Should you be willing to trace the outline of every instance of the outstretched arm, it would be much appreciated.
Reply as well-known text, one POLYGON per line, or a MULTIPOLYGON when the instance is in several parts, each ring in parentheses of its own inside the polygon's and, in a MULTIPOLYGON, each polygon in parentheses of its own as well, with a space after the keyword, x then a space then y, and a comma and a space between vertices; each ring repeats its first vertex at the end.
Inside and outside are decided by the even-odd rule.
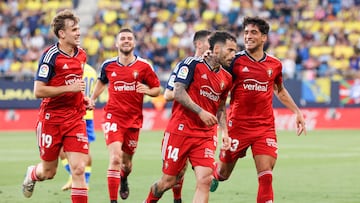
POLYGON ((95 106, 95 102, 99 95, 103 92, 106 87, 106 84, 105 84, 98 79, 97 78, 93 92, 90 98, 90 105, 94 107, 95 106))
POLYGON ((222 100, 217 113, 218 125, 219 126, 222 138, 222 149, 226 150, 230 149, 231 145, 231 139, 228 135, 228 132, 226 118, 226 100, 222 100))

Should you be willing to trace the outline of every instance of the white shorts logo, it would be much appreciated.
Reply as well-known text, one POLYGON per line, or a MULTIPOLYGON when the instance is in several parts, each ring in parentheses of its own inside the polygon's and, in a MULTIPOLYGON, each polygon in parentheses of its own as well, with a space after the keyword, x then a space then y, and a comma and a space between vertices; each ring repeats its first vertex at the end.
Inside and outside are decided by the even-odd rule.
POLYGON ((179 77, 177 78, 185 79, 187 78, 189 71, 188 67, 186 66, 182 66, 179 70, 177 76, 179 77))

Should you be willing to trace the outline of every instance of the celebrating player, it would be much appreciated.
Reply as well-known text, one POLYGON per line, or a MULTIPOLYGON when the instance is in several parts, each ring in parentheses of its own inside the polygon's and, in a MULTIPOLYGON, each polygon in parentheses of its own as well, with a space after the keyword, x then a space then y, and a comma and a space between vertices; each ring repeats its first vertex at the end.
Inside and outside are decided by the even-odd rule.
POLYGON ((238 53, 235 58, 230 68, 234 81, 231 94, 230 109, 228 120, 228 126, 229 136, 232 142, 230 150, 221 150, 220 156, 220 160, 214 173, 215 178, 212 182, 211 190, 215 191, 217 187, 217 180, 222 181, 228 179, 235 165, 238 158, 243 158, 246 154, 247 149, 251 146, 258 176, 258 181, 259 185, 258 190, 257 203, 271 203, 274 201, 272 185, 272 173, 276 160, 278 151, 272 103, 274 93, 282 103, 296 114, 296 122, 299 136, 302 132, 306 133, 303 115, 284 86, 282 79, 282 66, 280 61, 264 52, 264 44, 267 40, 267 35, 269 31, 269 24, 263 19, 256 17, 245 17, 243 24, 244 34, 245 50, 238 53))
POLYGON ((232 85, 232 80, 231 75, 221 66, 229 66, 235 55, 237 46, 235 37, 227 32, 216 31, 209 38, 210 49, 212 52, 212 56, 204 60, 197 58, 189 57, 179 64, 179 69, 177 72, 174 85, 174 99, 172 115, 166 129, 162 143, 163 173, 162 178, 152 185, 145 203, 152 203, 157 202, 162 196, 164 192, 175 185, 177 177, 189 158, 194 169, 196 178, 196 190, 194 195, 193 202, 208 202, 209 194, 209 189, 211 181, 214 161, 214 156, 217 140, 217 123, 222 130, 224 146, 226 149, 231 145, 227 135, 226 122, 226 113, 225 102, 229 91, 232 85))
MULTIPOLYGON (((195 48, 195 52, 194 57, 201 57, 204 53, 204 52, 208 50, 210 45, 209 44, 208 39, 211 33, 210 31, 206 30, 200 30, 195 33, 193 39, 193 43, 195 48)), ((187 167, 187 163, 184 168, 179 174, 177 178, 177 183, 172 188, 174 199, 174 203, 180 203, 182 202, 181 195, 182 185, 183 187, 184 175, 187 167)), ((168 101, 173 101, 174 97, 173 89, 174 87, 174 81, 176 77, 176 74, 181 63, 178 63, 173 71, 170 76, 168 80, 164 94, 165 99, 168 101)))
POLYGON ((46 50, 41 57, 34 84, 34 93, 37 98, 42 98, 41 106, 36 128, 38 145, 42 161, 38 165, 29 166, 23 184, 23 193, 25 197, 31 197, 36 182, 51 179, 55 176, 57 168, 59 154, 62 147, 69 161, 72 174, 71 198, 73 203, 86 203, 88 200, 88 194, 86 186, 84 173, 86 162, 88 155, 88 142, 85 123, 83 119, 86 109, 85 105, 90 101, 84 98, 85 83, 82 79, 83 73, 83 68, 86 62, 86 54, 83 49, 79 48, 80 38, 79 18, 75 16, 70 10, 65 10, 58 13, 52 21, 53 30, 58 39, 57 43, 46 50))
POLYGON ((127 178, 132 169, 132 158, 137 147, 139 131, 142 126, 143 119, 142 108, 144 95, 148 95, 154 97, 159 95, 160 91, 160 82, 155 73, 151 65, 144 59, 134 55, 135 41, 135 36, 132 30, 123 27, 120 31, 116 39, 116 46, 118 49, 118 56, 107 60, 101 66, 101 72, 95 86, 94 92, 91 98, 91 103, 94 104, 99 95, 100 95, 108 84, 109 97, 104 109, 103 129, 107 146, 109 151, 110 161, 107 173, 109 195, 111 203, 117 203, 119 186, 121 182, 119 194, 122 199, 127 199, 129 194, 128 182, 127 178))

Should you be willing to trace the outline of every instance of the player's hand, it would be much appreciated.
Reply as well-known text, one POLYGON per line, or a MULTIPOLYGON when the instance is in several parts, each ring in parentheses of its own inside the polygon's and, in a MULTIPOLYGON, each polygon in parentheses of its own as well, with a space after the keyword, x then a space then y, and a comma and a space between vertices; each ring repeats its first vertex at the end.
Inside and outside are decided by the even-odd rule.
POLYGON ((86 110, 93 110, 94 109, 94 105, 92 103, 90 98, 88 97, 84 97, 84 103, 86 107, 86 110))
POLYGON ((201 58, 206 59, 204 58, 208 58, 212 56, 212 51, 210 50, 206 50, 201 56, 201 58))
POLYGON ((305 136, 306 135, 306 131, 305 120, 302 114, 300 113, 298 113, 296 117, 297 133, 298 136, 300 136, 303 132, 305 136))
POLYGON ((149 86, 146 85, 142 83, 138 82, 136 84, 136 92, 146 94, 148 94, 150 90, 149 86))
POLYGON ((202 109, 199 114, 198 114, 200 118, 205 124, 205 125, 210 126, 212 126, 218 123, 218 121, 216 117, 217 116, 215 116, 209 112, 202 109))
POLYGON ((75 82, 73 84, 69 85, 69 92, 80 92, 85 90, 85 85, 86 85, 84 81, 79 79, 80 80, 75 80, 75 82))
POLYGON ((229 136, 225 136, 223 137, 222 138, 222 145, 221 149, 225 150, 229 150, 231 146, 231 138, 229 136))
POLYGON ((303 132, 305 136, 307 134, 306 131, 305 123, 303 124, 302 124, 301 123, 297 125, 297 135, 300 136, 303 132))

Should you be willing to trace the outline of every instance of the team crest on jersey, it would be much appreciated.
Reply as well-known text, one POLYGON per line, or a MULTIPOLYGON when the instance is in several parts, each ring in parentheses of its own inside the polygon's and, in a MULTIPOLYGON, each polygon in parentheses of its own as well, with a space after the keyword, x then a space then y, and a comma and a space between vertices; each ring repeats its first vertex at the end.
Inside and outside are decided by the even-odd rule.
POLYGON ((49 71, 49 66, 46 64, 42 64, 39 69, 38 76, 41 77, 45 78, 48 77, 49 71))
POLYGON ((268 77, 271 77, 273 73, 273 70, 272 69, 268 69, 267 71, 268 77))
POLYGON ((220 89, 223 90, 225 86, 225 82, 223 81, 221 81, 220 84, 220 89))
POLYGON ((138 77, 139 73, 136 71, 134 71, 133 74, 135 81, 138 77))
POLYGON ((178 78, 185 79, 187 78, 189 71, 188 67, 187 66, 183 66, 179 69, 178 74, 178 78))

